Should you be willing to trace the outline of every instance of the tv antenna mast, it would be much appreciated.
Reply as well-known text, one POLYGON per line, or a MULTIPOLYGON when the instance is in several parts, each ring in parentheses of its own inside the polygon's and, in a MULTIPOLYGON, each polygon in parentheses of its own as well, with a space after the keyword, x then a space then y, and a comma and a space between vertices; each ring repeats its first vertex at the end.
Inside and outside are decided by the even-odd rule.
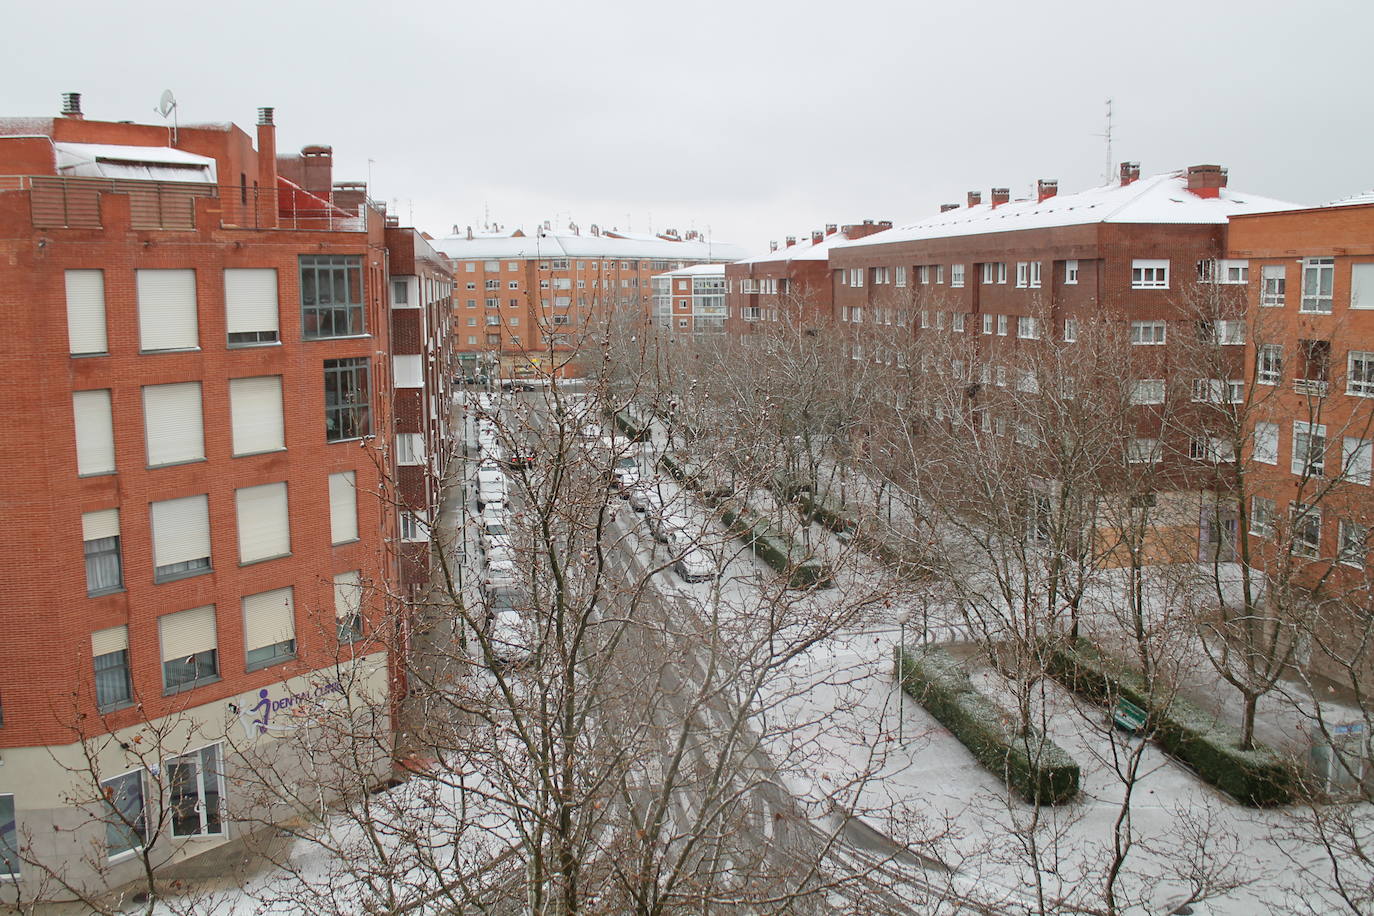
POLYGON ((1103 179, 1105 183, 1111 183, 1113 179, 1112 166, 1113 107, 1113 100, 1109 97, 1106 101, 1106 124, 1104 133, 1096 135, 1105 139, 1105 166, 1103 179))
POLYGON ((176 116, 177 102, 172 91, 168 89, 161 94, 159 103, 155 110, 165 119, 171 116, 172 120, 171 133, 172 146, 176 146, 178 125, 176 116))

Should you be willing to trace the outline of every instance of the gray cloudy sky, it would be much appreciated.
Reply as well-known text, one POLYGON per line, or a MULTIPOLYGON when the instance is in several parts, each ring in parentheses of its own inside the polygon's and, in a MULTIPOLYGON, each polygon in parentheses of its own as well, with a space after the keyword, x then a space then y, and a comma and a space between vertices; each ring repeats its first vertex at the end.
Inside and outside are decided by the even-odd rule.
POLYGON ((1206 161, 1229 166, 1232 186, 1276 198, 1316 204, 1374 186, 1369 65, 1374 3, 1369 0, 1102 2, 1098 0, 999 0, 661 3, 644 0, 406 3, 321 2, 165 3, 73 0, 59 5, 13 4, 0 34, 0 115, 55 115, 61 91, 82 91, 88 118, 157 121, 153 108, 164 87, 176 91, 182 121, 234 120, 251 131, 257 106, 276 106, 280 150, 321 142, 334 146, 338 179, 365 179, 371 158, 374 196, 398 202, 400 215, 436 235, 491 217, 511 227, 557 217, 638 230, 710 226, 715 237, 762 250, 769 239, 864 217, 908 222, 973 189, 1003 184, 1023 194, 1038 177, 1058 178, 1063 192, 1099 184, 1104 168, 1104 99, 1115 99, 1114 160, 1139 159, 1146 174, 1206 161))

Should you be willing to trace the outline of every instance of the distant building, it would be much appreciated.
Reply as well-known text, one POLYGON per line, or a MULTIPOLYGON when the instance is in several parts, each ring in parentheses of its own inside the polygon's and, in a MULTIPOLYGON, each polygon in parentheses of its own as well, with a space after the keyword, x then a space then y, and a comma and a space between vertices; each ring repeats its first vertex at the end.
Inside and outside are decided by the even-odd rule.
POLYGON ((655 236, 636 236, 593 226, 585 233, 575 226, 557 234, 547 226, 529 237, 521 233, 482 234, 469 231, 433 243, 450 260, 454 275, 454 351, 465 366, 487 367, 507 378, 556 371, 566 374, 592 316, 627 315, 641 321, 650 319, 652 275, 700 263, 722 263, 738 259, 744 252, 737 246, 705 239, 692 231, 681 237, 671 231, 655 236))
POLYGON ((833 316, 833 296, 829 263, 830 250, 837 244, 862 238, 892 228, 892 222, 867 220, 860 224, 839 226, 832 224, 811 233, 809 239, 787 238, 783 247, 774 242, 769 253, 736 261, 727 267, 728 318, 727 329, 736 338, 779 324, 806 327, 829 323, 833 316))
MULTIPOLYGON (((96 890, 138 877, 134 850, 151 840, 154 817, 167 818, 156 842, 172 862, 213 848, 236 834, 232 813, 249 807, 244 752, 287 753, 273 738, 293 729, 316 703, 342 693, 386 710, 400 666, 373 636, 384 632, 396 570, 396 513, 384 498, 390 469, 380 443, 392 439, 392 371, 412 389, 417 353, 425 386, 436 378, 424 362, 443 329, 388 309, 387 251, 407 249, 402 230, 389 240, 381 211, 359 186, 333 187, 328 147, 309 148, 301 157, 277 157, 273 109, 261 109, 255 139, 233 125, 169 127, 85 120, 73 95, 60 118, 0 120, 0 299, 9 304, 0 317, 0 378, 10 402, 0 544, 9 574, 0 593, 0 850, 21 841, 40 867, 0 854, 0 901, 47 886, 42 869, 58 870, 72 887, 96 890), (134 737, 146 722, 168 737, 152 753, 134 737), (407 342, 404 355, 391 359, 393 321, 407 342)), ((414 243, 419 303, 447 303, 443 269, 414 243)), ((440 412, 424 397, 419 432, 429 435, 440 412)), ((387 748, 391 729, 382 715, 375 748, 387 748)), ((417 416, 407 404, 402 429, 414 430, 417 416)))
POLYGON ((703 334, 720 333, 725 330, 727 311, 725 288, 726 265, 718 263, 696 265, 652 276, 652 307, 654 324, 675 334, 703 334))

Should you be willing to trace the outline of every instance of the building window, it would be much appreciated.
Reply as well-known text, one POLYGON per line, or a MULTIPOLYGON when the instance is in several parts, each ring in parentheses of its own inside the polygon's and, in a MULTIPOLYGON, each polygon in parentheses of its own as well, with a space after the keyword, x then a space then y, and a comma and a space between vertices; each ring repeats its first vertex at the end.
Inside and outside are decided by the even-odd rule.
POLYGON ((1253 440, 1253 458, 1256 462, 1274 465, 1278 464, 1279 438, 1279 428, 1277 424, 1270 422, 1257 422, 1254 427, 1253 440))
POLYGON ((1198 437, 1190 440, 1190 458, 1195 461, 1204 462, 1209 462, 1214 464, 1233 461, 1234 451, 1231 441, 1220 437, 1198 437))
POLYGON ((894 268, 894 285, 897 287, 907 287, 907 268, 904 266, 898 266, 894 268))
POLYGON ((244 629, 246 671, 253 671, 294 658, 296 653, 293 594, 291 586, 243 597, 242 602, 244 629))
POLYGON ((961 312, 953 312, 951 316, 951 331, 961 333, 965 331, 965 313, 961 312))
POLYGON ((1229 319, 1206 322, 1202 324, 1203 337, 1204 341, 1216 345, 1226 346, 1233 345, 1243 345, 1245 341, 1245 321, 1236 319, 1229 319))
POLYGON ((855 268, 849 270, 849 286, 859 288, 864 287, 864 270, 861 268, 855 268))
POLYGON ((944 284, 944 264, 935 265, 936 274, 935 279, 936 284, 944 284))
POLYGON ((0 877, 18 876, 20 872, 19 844, 14 794, 0 794, 0 877))
POLYGON ((1297 393, 1321 397, 1326 395, 1328 391, 1330 366, 1331 344, 1329 340, 1299 339, 1299 352, 1302 362, 1302 375, 1295 383, 1294 388, 1297 393))
POLYGON ((326 442, 332 442, 360 438, 371 434, 369 367, 368 358, 351 358, 324 361, 324 370, 326 442))
POLYGON ((241 566, 291 554, 287 486, 285 481, 236 489, 235 494, 237 529, 241 566))
MULTIPOLYGON (((508 290, 518 290, 519 286, 518 281, 513 280, 508 282, 508 290)), ((513 303, 516 300, 512 300, 513 303)))
POLYGON ((1260 305, 1264 307, 1275 307, 1282 308, 1285 304, 1286 267, 1282 265, 1263 265, 1262 270, 1262 279, 1260 305))
POLYGON ((982 319, 982 333, 985 335, 990 335, 993 333, 994 321, 994 316, 990 314, 983 314, 982 319))
POLYGON ((197 495, 152 503, 150 509, 154 574, 154 583, 163 583, 208 572, 211 568, 210 534, 207 495, 197 495))
POLYGON ((500 279, 487 279, 484 284, 484 290, 500 290, 500 279))
POLYGON ((1070 343, 1078 341, 1078 320, 1075 318, 1066 318, 1063 320, 1062 335, 1063 342, 1070 343))
POLYGON ((500 299, 496 297, 489 297, 484 300, 484 308, 493 309, 499 309, 500 305, 500 299))
POLYGON ((103 270, 66 270, 65 275, 69 352, 74 356, 105 355, 108 351, 104 280, 103 270))
POLYGON ((1165 379, 1143 379, 1134 381, 1131 386, 1129 400, 1132 405, 1156 405, 1163 404, 1165 400, 1165 379))
POLYGON ((186 689, 218 679, 217 648, 214 606, 205 606, 162 616, 158 619, 163 665, 164 688, 168 693, 186 689))
POLYGON ((396 464, 403 466, 417 466, 424 464, 424 443, 423 436, 418 433, 397 433, 396 438, 396 464))
POLYGON ((337 255, 301 255, 299 259, 303 338, 309 340, 362 335, 366 333, 364 315, 360 257, 337 255))
POLYGON ((114 473, 116 469, 115 459, 111 391, 107 389, 72 392, 72 398, 78 475, 82 477, 114 473))
POLYGON ((393 305, 398 306, 408 305, 408 282, 402 279, 393 280, 392 286, 393 294, 393 305))
POLYGON ((997 315, 997 336, 1005 336, 1008 334, 1009 322, 1009 316, 1005 315, 997 315))
POLYGON ((1347 520, 1341 520, 1339 524, 1339 548, 1338 559, 1341 564, 1364 569, 1368 548, 1367 544, 1369 532, 1367 527, 1347 520))
POLYGON ((1169 260, 1134 259, 1132 263, 1132 289, 1167 289, 1169 284, 1169 260))
POLYGON ((179 837, 220 835, 224 833, 222 810, 223 787, 220 744, 214 744, 192 753, 172 758, 167 763, 170 814, 173 836, 179 837))
POLYGON ((274 269, 231 269, 224 270, 224 283, 227 343, 230 348, 278 343, 279 338, 278 272, 274 269))
POLYGON ((688 318, 678 318, 678 328, 686 328, 688 325, 688 318))
POLYGON ((358 540, 356 480, 356 471, 346 471, 329 475, 328 484, 330 515, 331 544, 337 545, 358 540))
POLYGON ((1350 286, 1350 307, 1354 309, 1374 309, 1374 263, 1357 263, 1351 265, 1350 286))
POLYGON ((363 636, 362 591, 360 571, 355 570, 338 574, 333 577, 336 620, 337 641, 342 644, 355 642, 363 636))
POLYGON ((1300 311, 1306 313, 1330 314, 1332 310, 1334 274, 1334 258, 1306 258, 1303 263, 1303 284, 1300 311))
POLYGON ((193 350, 199 347, 195 271, 188 269, 140 269, 135 271, 137 292, 140 345, 141 351, 193 350))
POLYGON ((1320 508, 1300 503, 1293 503, 1290 510, 1292 529, 1291 550, 1294 555, 1311 558, 1318 557, 1320 550, 1321 518, 1320 508))
POLYGON ((1371 460, 1374 441, 1352 437, 1345 437, 1343 441, 1343 451, 1342 462, 1346 481, 1357 484, 1367 485, 1371 484, 1371 475, 1374 470, 1371 460))
POLYGON ((465 262, 465 272, 476 272, 476 262, 470 261, 465 262))
POLYGON ((929 312, 926 310, 920 310, 919 315, 919 327, 922 329, 926 329, 930 327, 929 316, 929 312))
POLYGON ((1351 351, 1348 355, 1347 392, 1352 395, 1367 397, 1374 396, 1374 352, 1366 351, 1351 351))
POLYGON ((1251 503, 1249 526, 1250 533, 1262 537, 1272 537, 1274 533, 1274 528, 1276 513, 1276 505, 1273 499, 1260 496, 1252 496, 1251 503))
POLYGON ((92 633, 92 646, 95 694, 98 708, 103 712, 127 706, 132 702, 131 671, 129 661, 127 626, 117 626, 92 633))
POLYGON ((965 284, 965 265, 961 263, 951 264, 950 273, 950 286, 953 288, 962 288, 965 284))
POLYGON ((84 554, 88 596, 93 597, 123 590, 118 513, 117 508, 82 514, 84 554))
POLYGON ((1193 402, 1220 404, 1230 404, 1241 403, 1244 398, 1244 382, 1240 380, 1206 379, 1193 379, 1192 398, 1193 402))
POLYGON ((1324 424, 1313 424, 1302 421, 1295 421, 1292 428, 1294 433, 1291 472, 1302 477, 1321 478, 1324 474, 1324 455, 1326 444, 1326 428, 1324 424))
POLYGON ((1277 385, 1282 381, 1283 357, 1283 350, 1280 344, 1266 344, 1260 346, 1257 351, 1256 362, 1256 380, 1258 384, 1277 385))
POLYGON ((1158 439, 1152 438, 1133 438, 1128 442, 1126 458, 1129 463, 1157 463, 1160 459, 1160 444, 1158 439))
POLYGON ((1040 334, 1038 321, 1035 317, 1025 316, 1018 316, 1018 328, 1017 337, 1023 339, 1039 339, 1040 334))
POLYGON ((136 770, 100 783, 105 809, 107 857, 111 858, 143 848, 147 835, 142 770, 136 770))
POLYGON ((1130 342, 1134 345, 1163 345, 1166 340, 1166 323, 1162 321, 1134 321, 1131 323, 1130 342))
POLYGON ((1077 259, 1069 259, 1064 262, 1064 285, 1075 285, 1078 283, 1079 271, 1079 263, 1077 259))
POLYGON ((1029 262, 1017 262, 1016 267, 1016 288, 1026 288, 1029 284, 1029 262))
POLYGON ((399 524, 401 540, 405 542, 426 542, 430 540, 427 522, 422 513, 407 511, 400 511, 399 516, 399 524))
POLYGON ((180 383, 146 386, 142 388, 144 413, 145 443, 148 467, 152 468, 205 460, 201 384, 197 382, 180 383))

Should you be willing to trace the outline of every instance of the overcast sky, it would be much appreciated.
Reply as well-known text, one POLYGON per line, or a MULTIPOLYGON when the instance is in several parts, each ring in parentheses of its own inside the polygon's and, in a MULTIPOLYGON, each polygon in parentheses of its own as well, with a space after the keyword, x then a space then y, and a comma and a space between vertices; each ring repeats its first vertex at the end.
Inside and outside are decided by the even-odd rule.
POLYGON ((374 195, 435 236, 490 218, 512 227, 553 218, 640 230, 710 228, 714 237, 763 251, 769 239, 863 218, 911 221, 975 189, 1006 185, 1024 195, 1038 177, 1059 178, 1061 193, 1101 183, 1105 162, 1105 99, 1114 99, 1113 160, 1138 159, 1145 175, 1209 161, 1229 167, 1232 188, 1303 203, 1319 203, 1374 187, 1374 124, 1369 65, 1374 6, 1370 0, 1102 2, 1098 0, 999 0, 661 3, 650 0, 483 2, 159 3, 70 0, 57 8, 31 3, 9 5, 0 37, 0 116, 55 115, 62 91, 80 91, 88 118, 158 122, 154 106, 165 87, 176 92, 181 122, 234 120, 251 132, 257 106, 276 106, 279 151, 319 142, 334 146, 337 180, 372 179, 374 195))

